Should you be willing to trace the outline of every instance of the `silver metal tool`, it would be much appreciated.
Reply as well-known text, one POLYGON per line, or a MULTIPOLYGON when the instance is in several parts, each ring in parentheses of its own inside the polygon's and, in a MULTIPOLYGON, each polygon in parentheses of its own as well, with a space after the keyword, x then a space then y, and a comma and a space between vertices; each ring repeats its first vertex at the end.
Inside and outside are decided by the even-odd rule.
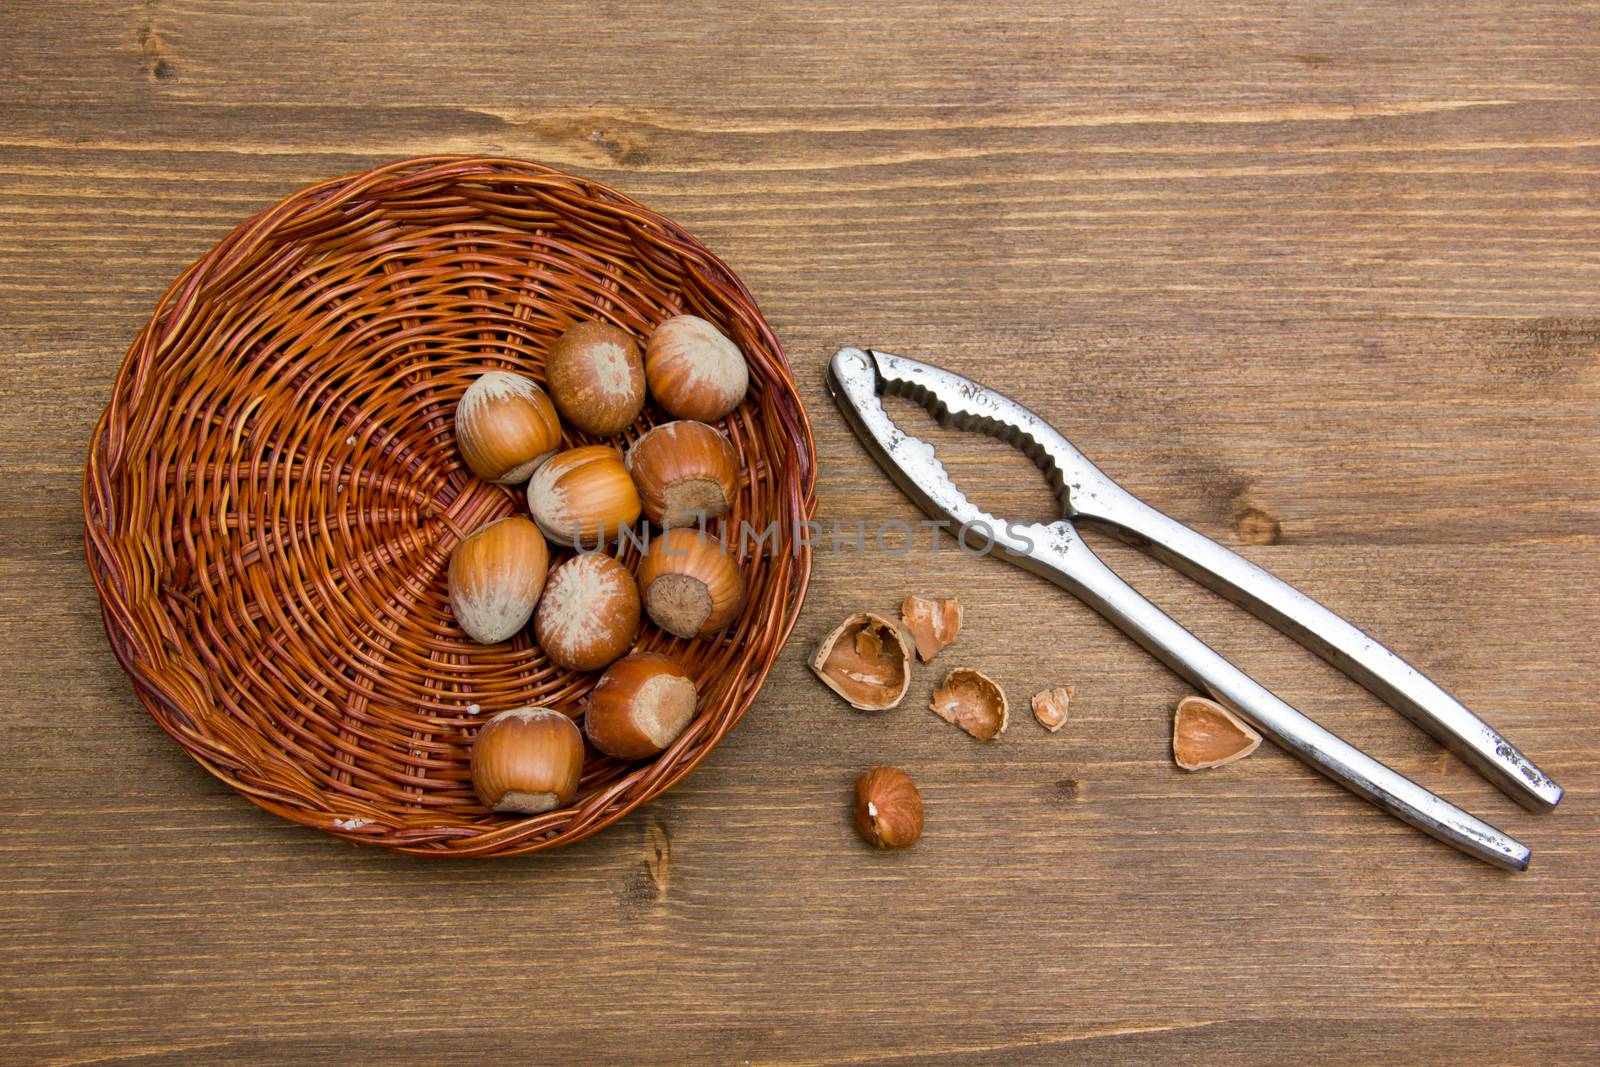
POLYGON ((981 547, 991 541, 1004 557, 1075 594, 1178 674, 1248 720, 1267 737, 1307 764, 1413 826, 1479 859, 1510 869, 1526 869, 1530 849, 1365 754, 1285 703, 1161 611, 1111 571, 1080 538, 1075 523, 1086 522, 1142 549, 1245 608, 1326 659, 1436 738, 1527 809, 1547 812, 1559 802, 1563 790, 1498 733, 1400 657, 1305 594, 1229 550, 1140 501, 1098 469, 1056 430, 1021 404, 961 376, 915 360, 871 350, 844 348, 833 357, 829 370, 829 388, 866 450, 932 519, 947 521, 981 547), (942 425, 982 431, 1018 447, 1045 472, 1062 508, 1062 519, 1048 524, 1011 524, 976 507, 953 485, 931 445, 902 431, 886 413, 879 398, 884 393, 908 397, 928 409, 942 425))

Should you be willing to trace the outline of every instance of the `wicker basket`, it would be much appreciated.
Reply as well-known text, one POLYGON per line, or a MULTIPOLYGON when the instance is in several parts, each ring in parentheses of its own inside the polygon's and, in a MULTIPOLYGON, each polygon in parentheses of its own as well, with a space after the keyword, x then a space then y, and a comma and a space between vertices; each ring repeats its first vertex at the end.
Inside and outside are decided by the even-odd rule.
MULTIPOLYGON (((748 709, 794 623, 809 580, 810 552, 789 533, 812 515, 815 459, 811 431, 782 350, 743 284, 683 228, 601 185, 522 161, 430 156, 309 187, 243 223, 175 282, 130 350, 94 436, 85 473, 86 546, 111 645, 150 714, 206 769, 268 811, 353 841, 433 856, 505 856, 576 841, 604 827, 684 777, 748 709), (751 364, 751 395, 722 425, 742 457, 742 482, 729 524, 784 528, 784 544, 741 552, 750 600, 736 626, 713 638, 686 643, 645 624, 638 647, 670 653, 690 668, 703 694, 700 715, 672 746, 651 764, 622 764, 591 752, 574 805, 532 818, 491 814, 474 797, 468 771, 469 742, 492 711, 537 703, 576 714, 592 678, 554 668, 526 634, 498 646, 474 645, 453 623, 443 576, 452 545, 485 522, 526 509, 520 493, 471 478, 453 445, 453 407, 468 384, 486 368, 515 368, 541 380, 545 346, 577 318, 607 319, 641 338, 662 318, 685 311, 710 319, 741 346, 751 364)), ((629 440, 651 424, 649 406, 629 440)))

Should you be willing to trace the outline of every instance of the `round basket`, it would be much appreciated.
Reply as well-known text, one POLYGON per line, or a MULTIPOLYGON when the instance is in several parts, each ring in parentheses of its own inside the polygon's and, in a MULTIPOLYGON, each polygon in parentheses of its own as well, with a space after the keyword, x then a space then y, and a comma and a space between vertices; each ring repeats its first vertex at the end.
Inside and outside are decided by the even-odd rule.
MULTIPOLYGON (((809 425, 781 347, 740 280, 682 227, 599 184, 522 161, 429 156, 309 187, 243 223, 176 280, 131 348, 94 435, 85 474, 86 549, 112 648, 153 718, 210 772, 267 810, 349 840, 433 856, 505 856, 572 842, 599 830, 680 780, 748 710, 794 622, 808 584, 811 552, 794 532, 814 511, 815 453, 809 425), (476 480, 458 458, 452 426, 456 402, 476 375, 499 367, 542 378, 545 347, 576 319, 604 319, 644 339, 655 322, 682 312, 706 317, 741 347, 751 367, 748 400, 720 424, 742 457, 740 490, 724 531, 748 581, 749 601, 737 624, 715 637, 685 643, 645 622, 637 647, 669 653, 689 668, 703 695, 694 724, 652 763, 627 765, 590 752, 574 804, 533 818, 492 814, 476 800, 469 777, 469 747, 480 723, 497 710, 543 704, 576 716, 593 678, 555 668, 526 633, 498 646, 475 645, 453 622, 444 577, 452 546, 479 525, 527 510, 521 491, 476 480)), ((627 441, 652 425, 649 405, 627 441)), ((566 446, 590 441, 568 429, 566 446)))

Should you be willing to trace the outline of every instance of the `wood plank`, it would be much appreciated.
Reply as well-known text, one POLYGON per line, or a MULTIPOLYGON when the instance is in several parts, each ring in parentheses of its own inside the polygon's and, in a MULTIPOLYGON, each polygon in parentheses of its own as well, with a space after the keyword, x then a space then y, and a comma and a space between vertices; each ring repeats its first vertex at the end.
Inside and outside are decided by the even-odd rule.
MULTIPOLYGON (((1592 1062, 1600 1053, 1600 817, 1594 634, 1600 627, 1600 124, 1600 4, 1573 2, 1300 5, 923 0, 746 7, 625 0, 521 9, 474 0, 401 5, 153 1, 131 5, 34 3, 0 11, 9 71, 0 113, 0 650, 11 683, 2 738, 11 808, 0 832, 0 1058, 20 1062, 330 1062, 501 1058, 665 1062, 1592 1062), (502 152, 594 175, 684 222, 742 274, 785 343, 811 408, 821 461, 818 519, 845 527, 919 517, 852 440, 820 386, 825 358, 842 343, 870 343, 952 366, 1027 400, 1134 491, 1312 592, 1421 666, 1525 748, 1570 791, 1557 814, 1526 815, 1419 732, 1287 640, 1121 545, 1104 555, 1167 609, 1298 707, 1534 846, 1527 876, 1488 870, 1419 837, 1269 748, 1218 774, 1187 776, 1171 766, 1165 732, 1182 685, 1076 601, 996 561, 879 546, 819 555, 807 610, 752 713, 684 784, 593 840, 527 860, 440 864, 353 848, 263 814, 197 769, 144 714, 108 652, 80 553, 82 456, 123 352, 170 280, 241 219, 305 184, 406 154, 502 152), (811 645, 847 611, 890 608, 911 591, 961 596, 969 627, 892 713, 859 715, 822 690, 803 667, 811 645), (972 742, 924 710, 942 668, 959 663, 991 672, 1019 704, 1046 683, 1077 686, 1072 721, 1051 737, 1022 715, 993 746, 972 742), (856 772, 877 761, 907 766, 928 801, 927 838, 906 854, 874 855, 853 838, 846 799, 856 772)), ((1037 514, 1049 501, 1029 467, 999 445, 927 427, 954 474, 993 508, 1037 514)))

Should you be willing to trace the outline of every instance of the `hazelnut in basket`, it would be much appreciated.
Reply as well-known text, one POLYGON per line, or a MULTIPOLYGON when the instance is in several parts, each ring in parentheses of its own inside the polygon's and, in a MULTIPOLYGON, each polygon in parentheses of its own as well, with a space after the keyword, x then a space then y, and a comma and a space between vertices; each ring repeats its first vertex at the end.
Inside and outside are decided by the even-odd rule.
POLYGON ((622 433, 638 416, 645 402, 646 378, 638 347, 630 335, 613 325, 594 321, 582 321, 567 329, 548 350, 546 361, 546 384, 563 419, 588 434, 607 435, 622 433))
POLYGON ((742 402, 748 389, 748 366, 741 349, 706 320, 689 314, 669 318, 657 327, 648 340, 645 357, 645 371, 651 394, 662 408, 675 417, 710 423, 727 415, 742 402))
POLYGON ((468 388, 456 406, 455 430, 458 447, 469 469, 480 478, 508 485, 519 484, 527 480, 535 468, 560 447, 561 428, 551 398, 533 380, 510 372, 491 370, 478 377, 468 388))

